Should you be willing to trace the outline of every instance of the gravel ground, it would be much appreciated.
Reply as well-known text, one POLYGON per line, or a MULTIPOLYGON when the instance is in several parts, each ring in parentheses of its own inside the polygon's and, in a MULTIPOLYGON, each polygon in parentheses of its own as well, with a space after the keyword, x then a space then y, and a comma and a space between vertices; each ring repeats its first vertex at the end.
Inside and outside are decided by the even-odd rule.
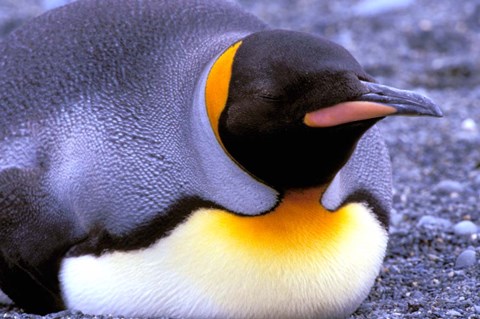
MULTIPOLYGON (((394 170, 394 200, 390 245, 383 269, 369 297, 350 319, 367 318, 480 318, 480 264, 477 257, 480 251, 480 154, 480 6, 479 0, 380 0, 355 1, 351 0, 280 0, 276 1, 238 0, 248 9, 275 27, 299 30, 323 35, 345 46, 379 82, 407 89, 414 89, 427 94, 440 104, 445 114, 443 119, 421 118, 390 118, 381 123, 391 154, 394 170)), ((0 37, 4 36, 22 21, 62 1, 26 1, 0 0, 0 37)), ((0 307, 0 316, 7 318, 32 318, 15 309, 0 307)), ((100 318, 67 312, 49 317, 100 318)))

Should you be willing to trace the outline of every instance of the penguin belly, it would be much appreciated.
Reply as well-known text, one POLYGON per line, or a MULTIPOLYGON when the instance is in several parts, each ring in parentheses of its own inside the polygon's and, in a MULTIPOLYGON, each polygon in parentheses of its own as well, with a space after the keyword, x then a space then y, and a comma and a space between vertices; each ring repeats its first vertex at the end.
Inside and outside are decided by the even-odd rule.
POLYGON ((68 307, 87 313, 105 313, 130 316, 165 316, 179 318, 343 318, 353 312, 367 296, 380 269, 387 244, 387 232, 367 206, 359 203, 351 203, 332 213, 319 206, 317 190, 288 192, 281 203, 270 213, 253 217, 241 216, 219 209, 198 209, 168 235, 147 248, 135 251, 106 253, 100 256, 87 255, 63 260, 60 277, 63 297, 68 307))

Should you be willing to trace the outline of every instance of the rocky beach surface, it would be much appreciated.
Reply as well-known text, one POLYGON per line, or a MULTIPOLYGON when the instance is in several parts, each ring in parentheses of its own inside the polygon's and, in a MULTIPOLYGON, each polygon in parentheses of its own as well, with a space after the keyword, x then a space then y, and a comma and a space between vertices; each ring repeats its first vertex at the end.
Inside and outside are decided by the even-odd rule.
MULTIPOLYGON (((276 0, 238 0, 242 5, 274 27, 308 32, 324 36, 346 47, 373 77, 382 83, 400 88, 416 90, 429 96, 439 104, 444 113, 444 118, 389 118, 380 123, 391 154, 394 178, 394 209, 391 216, 390 244, 383 268, 368 298, 349 319, 372 318, 480 318, 480 57, 480 1, 430 0, 276 0)), ((67 1, 0 0, 0 41, 17 26, 30 18, 67 1)), ((0 306, 0 318, 42 318, 25 314, 19 309, 0 306)), ((114 318, 110 316, 96 316, 66 311, 45 318, 114 318)))

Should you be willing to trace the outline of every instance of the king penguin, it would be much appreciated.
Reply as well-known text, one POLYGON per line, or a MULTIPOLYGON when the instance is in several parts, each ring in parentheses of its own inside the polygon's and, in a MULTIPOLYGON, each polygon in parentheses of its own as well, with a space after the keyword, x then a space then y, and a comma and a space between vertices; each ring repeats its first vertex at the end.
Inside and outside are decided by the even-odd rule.
POLYGON ((376 83, 344 48, 321 37, 293 31, 274 30, 233 3, 216 0, 81 0, 46 13, 14 31, 0 46, 0 288, 9 299, 29 312, 43 314, 69 308, 92 314, 184 318, 344 318, 353 312, 368 295, 382 264, 388 240, 388 213, 391 207, 391 171, 388 154, 375 123, 389 115, 442 115, 438 107, 426 97, 376 83))

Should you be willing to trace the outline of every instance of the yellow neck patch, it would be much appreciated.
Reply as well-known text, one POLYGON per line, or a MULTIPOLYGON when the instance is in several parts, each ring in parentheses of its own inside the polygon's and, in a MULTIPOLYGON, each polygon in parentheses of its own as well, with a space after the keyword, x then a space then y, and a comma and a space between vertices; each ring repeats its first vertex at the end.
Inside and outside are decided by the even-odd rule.
POLYGON ((219 119, 221 114, 225 107, 227 101, 233 61, 236 53, 242 42, 240 41, 228 48, 215 62, 211 69, 207 79, 205 95, 207 112, 212 128, 219 142, 221 143, 218 130, 219 119))
POLYGON ((263 255, 271 257, 271 254, 289 256, 289 252, 305 254, 310 250, 329 249, 342 239, 342 237, 350 233, 350 227, 355 227, 355 217, 345 209, 332 213, 323 208, 320 203, 322 188, 314 188, 309 190, 297 191, 287 191, 282 201, 273 211, 261 216, 241 216, 221 211, 209 211, 209 224, 210 230, 206 230, 205 233, 214 233, 225 241, 229 241, 236 246, 249 253, 263 255))
POLYGON ((350 214, 340 212, 332 213, 326 210, 320 205, 321 188, 314 188, 309 190, 299 191, 287 191, 281 203, 272 211, 264 215, 251 217, 241 216, 219 212, 214 215, 210 216, 212 231, 225 238, 234 241, 239 245, 244 246, 245 251, 260 253, 266 252, 287 255, 291 252, 297 252, 312 249, 318 249, 319 245, 327 247, 332 245, 340 236, 349 231, 344 228, 352 224, 350 214))

